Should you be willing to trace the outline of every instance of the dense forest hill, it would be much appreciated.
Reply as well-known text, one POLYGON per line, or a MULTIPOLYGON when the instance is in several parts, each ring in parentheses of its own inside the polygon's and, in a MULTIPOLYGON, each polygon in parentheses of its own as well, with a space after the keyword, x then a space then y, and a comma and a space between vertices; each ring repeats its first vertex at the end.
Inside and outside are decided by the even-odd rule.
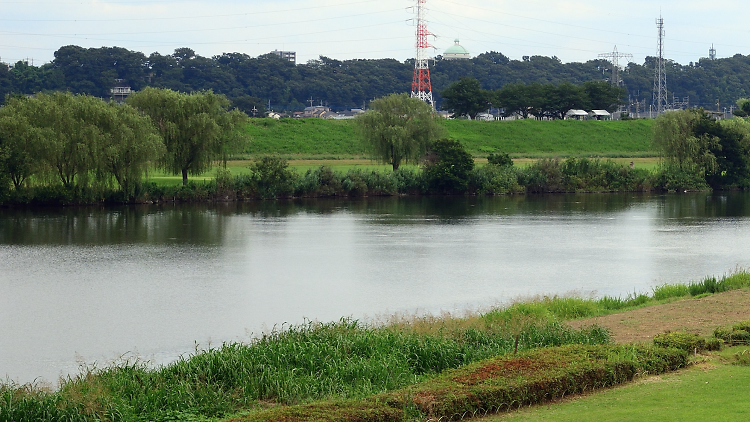
MULTIPOLYGON (((117 47, 87 48, 66 45, 55 52, 53 61, 38 67, 21 62, 8 66, 0 66, 0 100, 7 94, 30 94, 42 91, 62 90, 108 98, 117 78, 124 80, 136 91, 148 86, 167 88, 186 92, 211 89, 235 99, 242 99, 247 107, 257 106, 260 111, 269 101, 274 110, 299 110, 312 101, 316 105, 321 103, 335 109, 361 107, 372 99, 391 93, 410 91, 414 61, 399 62, 393 59, 365 59, 340 61, 326 57, 296 65, 273 54, 252 57, 239 53, 227 53, 209 58, 197 55, 190 48, 181 48, 169 55, 154 53, 149 55, 117 47)), ((439 57, 430 65, 433 89, 439 105, 441 91, 461 77, 473 76, 480 81, 484 89, 498 89, 509 83, 581 83, 586 81, 607 79, 610 63, 603 60, 593 60, 582 63, 563 63, 555 57, 533 56, 514 61, 500 53, 488 52, 466 60, 444 60, 439 57)), ((732 57, 715 60, 703 59, 685 66, 669 60, 666 66, 668 92, 679 100, 689 96, 690 105, 713 110, 733 105, 736 100, 750 95, 750 57, 738 54, 732 57)), ((651 102, 655 58, 647 57, 644 64, 629 63, 620 74, 631 101, 645 101, 645 109, 651 102)))

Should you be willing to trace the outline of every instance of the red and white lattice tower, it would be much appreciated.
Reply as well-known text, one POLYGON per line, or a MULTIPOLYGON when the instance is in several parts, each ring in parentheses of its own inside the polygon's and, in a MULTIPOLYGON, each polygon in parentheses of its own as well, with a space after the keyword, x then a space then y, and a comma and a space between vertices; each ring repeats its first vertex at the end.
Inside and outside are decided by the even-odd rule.
POLYGON ((428 62, 429 58, 427 52, 427 48, 435 48, 427 40, 428 36, 433 36, 435 35, 428 31, 425 19, 425 14, 426 10, 424 6, 427 0, 416 0, 417 4, 416 11, 417 15, 416 24, 416 49, 415 66, 412 87, 411 97, 420 99, 434 107, 428 62))

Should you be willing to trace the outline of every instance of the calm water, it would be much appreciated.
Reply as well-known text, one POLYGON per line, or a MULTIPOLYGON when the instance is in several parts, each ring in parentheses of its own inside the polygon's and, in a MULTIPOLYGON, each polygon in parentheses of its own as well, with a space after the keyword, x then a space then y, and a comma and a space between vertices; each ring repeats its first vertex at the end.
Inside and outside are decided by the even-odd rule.
POLYGON ((396 312, 433 312, 475 309, 530 295, 574 292, 616 295, 647 291, 660 283, 688 281, 750 265, 750 195, 738 194, 639 195, 596 194, 487 198, 399 198, 185 206, 153 206, 26 210, 0 210, 0 378, 24 382, 40 379, 55 382, 60 375, 77 372, 79 363, 104 365, 122 356, 138 356, 162 364, 200 347, 250 339, 254 333, 310 319, 329 321, 345 316, 372 318, 396 312))

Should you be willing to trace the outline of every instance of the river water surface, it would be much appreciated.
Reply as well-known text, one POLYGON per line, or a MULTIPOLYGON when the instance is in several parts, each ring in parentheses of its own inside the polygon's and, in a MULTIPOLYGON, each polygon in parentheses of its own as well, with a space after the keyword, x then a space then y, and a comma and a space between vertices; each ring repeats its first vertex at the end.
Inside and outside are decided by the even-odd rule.
POLYGON ((103 366, 121 357, 138 356, 160 365, 196 349, 231 341, 246 341, 261 332, 310 319, 329 321, 345 316, 370 319, 398 312, 436 312, 475 309, 533 295, 570 293, 623 296, 636 292, 649 292, 654 285, 700 279, 707 275, 720 275, 750 264, 750 195, 737 193, 675 195, 597 194, 482 198, 418 197, 218 204, 15 210, 0 209, 0 380, 56 382, 59 376, 78 372, 79 364, 103 366))

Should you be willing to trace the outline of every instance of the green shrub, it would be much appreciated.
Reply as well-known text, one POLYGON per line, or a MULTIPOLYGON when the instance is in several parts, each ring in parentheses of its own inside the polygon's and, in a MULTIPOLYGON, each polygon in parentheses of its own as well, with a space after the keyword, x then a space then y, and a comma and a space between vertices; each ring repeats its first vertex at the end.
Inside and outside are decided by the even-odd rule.
POLYGON ((499 166, 513 166, 513 161, 510 156, 506 153, 498 153, 496 154, 492 153, 487 156, 488 164, 499 166))
POLYGON ((735 360, 734 365, 750 366, 750 350, 745 349, 745 350, 735 353, 734 358, 735 356, 735 360))
POLYGON ((250 167, 256 187, 256 193, 260 199, 271 199, 279 197, 286 197, 291 196, 294 192, 295 182, 298 177, 296 173, 289 169, 287 161, 278 157, 267 156, 255 161, 250 167))
POLYGON ((721 340, 730 345, 735 345, 750 344, 750 321, 745 321, 732 325, 734 326, 723 326, 717 327, 714 331, 714 337, 721 340))
POLYGON ((400 167, 400 168, 392 172, 391 176, 394 180, 397 192, 403 194, 411 194, 422 193, 426 191, 426 184, 424 176, 421 172, 411 169, 400 167))
POLYGON ((721 347, 721 343, 714 341, 708 341, 696 334, 683 332, 667 332, 654 337, 653 342, 656 347, 675 348, 689 352, 699 351, 700 352, 708 350, 719 350, 721 347))
POLYGON ((427 164, 423 172, 431 193, 464 193, 468 190, 468 186, 470 174, 474 167, 474 161, 471 155, 467 152, 459 141, 451 139, 442 139, 435 142, 431 147, 431 153, 437 157, 433 161, 427 164))
POLYGON ((732 327, 718 327, 714 332, 715 337, 722 340, 726 343, 732 345, 737 345, 750 344, 750 331, 742 329, 735 329, 732 327))
POLYGON ((526 168, 519 174, 519 183, 526 187, 527 192, 535 193, 550 192, 564 192, 564 188, 563 175, 559 159, 541 159, 526 168))
POLYGON ((486 166, 474 168, 470 173, 468 186, 470 191, 474 193, 489 195, 512 193, 519 193, 525 190, 519 183, 518 176, 518 170, 512 166, 506 166, 488 165, 486 166))
POLYGON ((235 180, 230 171, 223 168, 218 168, 214 179, 215 191, 214 195, 221 199, 232 199, 236 198, 236 185, 235 180))
POLYGON ((747 321, 739 322, 733 325, 732 328, 734 330, 740 330, 748 332, 750 332, 750 320, 747 321))
POLYGON ((654 187, 666 191, 676 191, 680 192, 686 190, 708 190, 710 189, 704 177, 698 173, 680 170, 677 166, 665 164, 659 170, 654 179, 654 187))

